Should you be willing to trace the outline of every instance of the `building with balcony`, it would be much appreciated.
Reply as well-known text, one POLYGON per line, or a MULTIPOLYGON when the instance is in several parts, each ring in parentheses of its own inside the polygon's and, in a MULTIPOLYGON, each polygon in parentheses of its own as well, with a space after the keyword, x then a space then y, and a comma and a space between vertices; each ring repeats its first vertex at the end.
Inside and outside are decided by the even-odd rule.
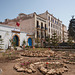
POLYGON ((35 13, 29 14, 27 15, 23 13, 19 14, 20 15, 16 18, 11 20, 7 19, 6 19, 4 23, 3 21, 3 24, 17 28, 21 29, 19 30, 24 32, 28 34, 26 35, 29 36, 28 42, 29 44, 27 45, 32 46, 34 46, 37 42, 41 43, 42 46, 42 44, 45 40, 45 39, 48 34, 47 30, 48 32, 47 28, 48 30, 48 28, 46 19, 38 15, 34 12, 35 13), (16 26, 16 22, 17 22, 21 25, 18 27, 16 26), (29 41, 29 39, 30 39, 30 40, 29 41), (39 41, 38 42, 38 40, 39 40, 39 41))
POLYGON ((35 28, 36 26, 35 31, 35 38, 38 39, 39 39, 39 41, 41 44, 42 46, 42 44, 45 40, 46 36, 48 35, 48 31, 47 28, 48 28, 46 19, 45 19, 41 17, 36 15, 35 23, 36 21, 35 28))
POLYGON ((50 37, 51 38, 54 32, 55 34, 56 32, 58 39, 59 37, 59 42, 63 41, 62 40, 62 21, 61 21, 55 17, 47 11, 45 13, 39 14, 39 15, 47 20, 48 30, 48 34, 50 37))
POLYGON ((11 19, 6 19, 5 22, 1 22, 2 25, 5 25, 10 27, 11 26, 15 28, 20 29, 20 32, 24 32, 28 34, 26 35, 30 38, 27 39, 28 46, 33 46, 38 43, 42 46, 43 42, 45 42, 46 37, 49 36, 51 39, 52 37, 52 36, 55 32, 59 40, 59 42, 63 42, 64 36, 67 40, 66 36, 67 32, 65 25, 62 25, 62 21, 61 21, 55 17, 47 11, 45 12, 41 14, 36 14, 35 12, 30 14, 28 14, 20 13, 16 18, 9 20, 11 19), (16 26, 16 22, 17 22, 21 25, 19 26, 20 27, 16 26))

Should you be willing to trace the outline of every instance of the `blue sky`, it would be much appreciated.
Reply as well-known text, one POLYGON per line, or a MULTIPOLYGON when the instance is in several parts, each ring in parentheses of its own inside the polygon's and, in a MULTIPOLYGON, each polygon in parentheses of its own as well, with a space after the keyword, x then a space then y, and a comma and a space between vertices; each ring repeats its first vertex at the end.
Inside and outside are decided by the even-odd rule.
POLYGON ((23 13, 28 14, 35 12, 38 14, 45 12, 47 10, 57 18, 59 18, 62 22, 64 24, 68 27, 69 23, 70 20, 72 15, 75 15, 75 0, 0 0, 0 21, 2 21, 2 22, 7 18, 12 19, 17 17, 19 13, 23 13))

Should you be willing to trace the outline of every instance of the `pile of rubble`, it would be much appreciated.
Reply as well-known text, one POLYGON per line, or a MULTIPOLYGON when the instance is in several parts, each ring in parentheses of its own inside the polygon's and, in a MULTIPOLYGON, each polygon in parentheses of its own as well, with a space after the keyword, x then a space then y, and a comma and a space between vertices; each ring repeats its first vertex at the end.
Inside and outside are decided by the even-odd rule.
POLYGON ((67 61, 69 60, 64 60, 63 62, 67 64, 71 64, 75 65, 75 62, 67 61))
POLYGON ((50 56, 54 56, 55 54, 55 52, 51 50, 44 50, 40 51, 42 50, 29 51, 28 50, 23 53, 21 53, 22 56, 35 57, 46 57, 50 55, 50 56))
POLYGON ((75 66, 75 54, 70 53, 70 55, 69 53, 67 58, 66 56, 64 57, 65 59, 63 62, 67 64, 74 64, 75 66))
POLYGON ((19 72, 26 72, 32 74, 30 73, 34 73, 38 70, 35 69, 38 69, 42 74, 47 75, 56 75, 54 74, 58 75, 68 71, 68 69, 66 65, 62 63, 58 62, 38 62, 34 63, 32 65, 32 63, 27 67, 25 68, 21 67, 19 63, 14 65, 14 68, 19 72), (51 65, 60 65, 60 67, 54 66, 57 68, 47 68, 49 67, 50 64, 50 66, 51 67, 51 65))
POLYGON ((18 63, 14 65, 14 69, 16 69, 18 73, 19 72, 22 72, 33 73, 37 71, 34 69, 34 64, 30 64, 29 67, 30 68, 22 68, 20 65, 20 63, 18 63))
POLYGON ((56 75, 54 74, 59 75, 63 75, 61 74, 68 71, 68 70, 67 66, 65 64, 58 62, 41 62, 43 63, 39 65, 38 68, 40 71, 41 72, 45 75, 56 75), (52 66, 53 65, 56 67, 52 68, 52 66), (60 65, 60 67, 59 67, 55 65, 60 65))

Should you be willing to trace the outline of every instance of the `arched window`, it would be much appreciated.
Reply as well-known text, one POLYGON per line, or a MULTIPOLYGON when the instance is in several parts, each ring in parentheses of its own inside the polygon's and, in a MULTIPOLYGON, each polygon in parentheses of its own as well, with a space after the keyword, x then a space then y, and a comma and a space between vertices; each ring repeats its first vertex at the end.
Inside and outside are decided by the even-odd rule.
POLYGON ((37 29, 39 26, 39 21, 37 21, 37 29))
POLYGON ((45 25, 45 30, 46 28, 46 23, 45 25))
POLYGON ((49 15, 48 20, 50 20, 50 16, 49 15))
POLYGON ((1 34, 0 37, 1 39, 1 34))
POLYGON ((38 30, 37 33, 37 37, 38 39, 39 34, 38 30))
POLYGON ((43 27, 43 23, 41 21, 41 30, 43 27))

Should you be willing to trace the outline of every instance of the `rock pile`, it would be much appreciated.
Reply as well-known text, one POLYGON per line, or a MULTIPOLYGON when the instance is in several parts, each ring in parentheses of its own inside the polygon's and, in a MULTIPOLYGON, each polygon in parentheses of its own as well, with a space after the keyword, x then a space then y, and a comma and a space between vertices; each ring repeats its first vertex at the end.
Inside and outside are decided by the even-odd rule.
POLYGON ((35 57, 46 57, 50 55, 50 56, 54 56, 55 52, 54 54, 54 51, 50 50, 45 50, 47 51, 42 50, 44 51, 37 50, 35 51, 26 51, 23 53, 21 53, 22 56, 35 57))
POLYGON ((43 67, 39 68, 39 70, 45 75, 56 75, 54 74, 59 75, 63 75, 61 74, 68 71, 68 69, 64 67, 62 68, 56 69, 52 69, 48 70, 43 67))
POLYGON ((28 68, 24 68, 20 66, 20 63, 16 63, 18 64, 15 64, 13 68, 17 70, 17 72, 23 72, 32 73, 36 72, 35 67, 34 69, 34 64, 30 64, 28 68))
POLYGON ((42 73, 45 75, 56 75, 54 74, 58 75, 68 71, 68 69, 66 65, 62 63, 58 62, 38 62, 34 63, 32 65, 32 63, 27 67, 25 68, 21 67, 19 63, 14 65, 14 68, 19 72, 26 72, 32 74, 30 73, 34 73, 38 70, 35 70, 37 69, 42 73), (57 68, 52 68, 51 66, 54 65, 60 65, 60 67, 54 66, 57 68), (50 68, 47 67, 50 65, 50 68), (62 67, 61 68, 61 66, 62 66, 62 67), (35 68, 35 67, 36 67, 37 68, 35 68))
MULTIPOLYGON (((63 73, 68 71, 67 66, 66 65, 59 62, 47 62, 49 65, 64 65, 60 68, 56 67, 58 68, 52 68, 50 69, 46 67, 43 66, 48 64, 45 63, 45 62, 43 63, 44 65, 38 67, 38 68, 40 71, 41 72, 45 75, 56 75, 54 74, 59 75, 63 73)), ((51 67, 52 66, 50 66, 50 67, 51 67)))
POLYGON ((75 65, 75 62, 67 61, 69 60, 64 60, 63 62, 67 64, 71 64, 75 65))

